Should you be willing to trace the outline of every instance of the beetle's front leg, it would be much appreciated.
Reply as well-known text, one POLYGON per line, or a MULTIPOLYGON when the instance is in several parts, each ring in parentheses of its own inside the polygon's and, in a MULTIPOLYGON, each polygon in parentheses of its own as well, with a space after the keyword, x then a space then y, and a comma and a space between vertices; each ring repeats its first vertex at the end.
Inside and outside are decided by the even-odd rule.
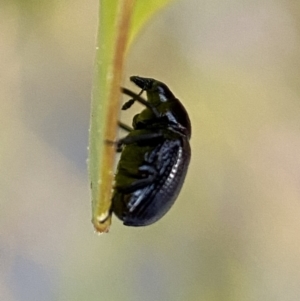
POLYGON ((132 132, 133 130, 133 128, 124 123, 120 121, 119 120, 118 125, 119 127, 124 130, 128 132, 132 132))
POLYGON ((122 147, 123 145, 127 145, 139 142, 148 141, 160 138, 164 137, 163 136, 163 134, 159 132, 155 133, 147 133, 136 135, 129 135, 123 138, 119 139, 116 143, 116 148, 117 152, 118 152, 122 151, 122 147))

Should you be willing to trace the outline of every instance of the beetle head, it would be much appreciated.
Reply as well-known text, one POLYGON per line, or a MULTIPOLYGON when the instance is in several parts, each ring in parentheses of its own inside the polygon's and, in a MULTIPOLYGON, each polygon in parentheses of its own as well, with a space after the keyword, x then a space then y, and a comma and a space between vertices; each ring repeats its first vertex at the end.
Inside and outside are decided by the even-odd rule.
POLYGON ((130 79, 133 82, 139 87, 147 92, 148 100, 150 102, 155 105, 157 105, 162 102, 165 102, 172 99, 175 99, 175 97, 168 87, 163 83, 154 79, 150 78, 145 78, 137 76, 131 76, 130 79))
POLYGON ((184 107, 178 99, 174 95, 167 86, 167 85, 161 82, 151 78, 145 78, 137 76, 131 76, 130 79, 133 82, 139 87, 147 92, 147 101, 159 109, 159 113, 167 118, 170 127, 181 132, 190 138, 191 134, 191 126, 189 117, 184 107))

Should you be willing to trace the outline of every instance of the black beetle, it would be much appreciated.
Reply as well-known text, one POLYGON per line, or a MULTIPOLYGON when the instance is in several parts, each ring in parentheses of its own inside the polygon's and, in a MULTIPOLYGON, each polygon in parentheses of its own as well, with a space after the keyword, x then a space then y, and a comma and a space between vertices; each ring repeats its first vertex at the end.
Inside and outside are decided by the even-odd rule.
POLYGON ((125 88, 121 91, 132 98, 123 105, 122 109, 126 110, 136 101, 141 103, 146 107, 141 113, 134 116, 132 128, 120 122, 119 126, 130 133, 127 136, 117 141, 117 150, 121 155, 117 168, 112 199, 112 211, 128 226, 144 226, 149 225, 157 221, 168 211, 175 201, 182 187, 187 171, 191 155, 189 140, 191 136, 191 125, 189 117, 184 107, 165 84, 154 79, 133 76, 129 79, 142 89, 139 95, 125 88), (140 96, 144 90, 147 94, 147 101, 140 96))

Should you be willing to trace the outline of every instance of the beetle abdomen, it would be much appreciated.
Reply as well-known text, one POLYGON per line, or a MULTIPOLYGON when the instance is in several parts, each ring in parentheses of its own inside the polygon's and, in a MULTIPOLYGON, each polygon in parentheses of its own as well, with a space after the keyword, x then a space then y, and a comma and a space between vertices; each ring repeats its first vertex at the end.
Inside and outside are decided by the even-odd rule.
POLYGON ((144 176, 140 179, 135 178, 132 182, 132 187, 139 187, 135 190, 131 191, 130 186, 125 189, 120 189, 116 188, 113 198, 113 204, 117 204, 113 208, 116 215, 123 221, 125 225, 132 226, 145 226, 153 223, 160 219, 170 209, 178 195, 182 186, 186 174, 190 159, 190 148, 188 140, 184 139, 177 139, 173 140, 166 140, 151 151, 145 154, 143 165, 139 168, 139 172, 144 176), (148 180, 147 184, 138 186, 137 184, 141 183, 145 176, 148 180))

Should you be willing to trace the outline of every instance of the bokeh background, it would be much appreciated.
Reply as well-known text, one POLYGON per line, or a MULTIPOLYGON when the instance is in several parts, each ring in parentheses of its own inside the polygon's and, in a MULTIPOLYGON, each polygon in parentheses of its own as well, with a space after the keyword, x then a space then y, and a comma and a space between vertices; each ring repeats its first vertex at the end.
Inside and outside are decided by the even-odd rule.
MULTIPOLYGON (((115 217, 109 235, 96 236, 92 228, 86 162, 87 154, 90 101, 97 22, 98 1, 61 0, 47 1, 1 0, 0 8, 0 178, 0 301, 86 300, 133 301, 163 300, 168 301, 233 301, 300 300, 300 38, 300 2, 289 0, 200 0, 176 1, 153 18, 132 46, 126 65, 125 86, 135 89, 127 79, 131 75, 154 77, 167 83, 189 111, 193 126, 192 145, 193 156, 184 187, 174 207, 160 222, 145 228, 126 228, 115 217)), ((142 108, 137 104, 133 110, 123 113, 122 120, 129 122, 134 113, 142 108)))

